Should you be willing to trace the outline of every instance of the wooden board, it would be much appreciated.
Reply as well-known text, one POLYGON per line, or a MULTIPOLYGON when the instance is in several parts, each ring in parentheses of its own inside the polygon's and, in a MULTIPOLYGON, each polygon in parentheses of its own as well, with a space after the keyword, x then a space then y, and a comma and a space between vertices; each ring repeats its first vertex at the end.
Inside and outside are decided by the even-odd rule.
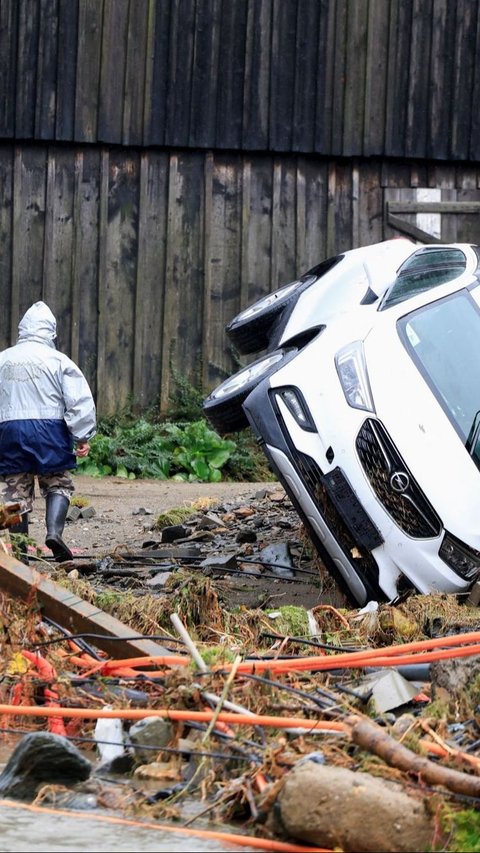
POLYGON ((170 652, 155 642, 144 638, 114 617, 107 614, 77 596, 68 590, 50 580, 47 576, 28 566, 0 550, 0 587, 6 594, 31 604, 35 595, 43 615, 50 618, 71 633, 89 633, 101 636, 92 640, 92 644, 115 658, 134 657, 146 655, 155 656, 171 656, 170 652), (108 637, 115 637, 120 639, 113 640, 108 637))
POLYGON ((74 129, 75 139, 81 142, 92 142, 98 139, 97 128, 101 59, 102 43, 103 0, 82 0, 79 9, 78 38, 77 51, 77 71, 75 93, 75 122, 74 129))

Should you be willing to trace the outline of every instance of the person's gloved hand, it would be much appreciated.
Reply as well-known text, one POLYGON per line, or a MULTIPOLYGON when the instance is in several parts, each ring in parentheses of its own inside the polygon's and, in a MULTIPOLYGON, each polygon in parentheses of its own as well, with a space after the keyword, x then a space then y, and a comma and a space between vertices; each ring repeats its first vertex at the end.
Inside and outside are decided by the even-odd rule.
POLYGON ((85 457, 88 455, 90 448, 90 444, 86 441, 82 442, 77 442, 74 453, 79 457, 85 457))

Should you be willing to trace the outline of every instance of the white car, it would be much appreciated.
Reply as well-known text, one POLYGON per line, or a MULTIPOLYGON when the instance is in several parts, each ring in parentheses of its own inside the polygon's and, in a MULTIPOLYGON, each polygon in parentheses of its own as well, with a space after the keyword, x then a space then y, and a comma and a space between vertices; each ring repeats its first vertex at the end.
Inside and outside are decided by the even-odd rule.
POLYGON ((392 601, 405 591, 467 593, 480 572, 480 247, 468 244, 436 244, 420 246, 401 238, 346 252, 319 265, 298 280, 256 302, 232 320, 226 331, 242 354, 263 350, 265 354, 220 384, 204 401, 204 414, 221 435, 251 426, 278 478, 287 491, 326 566, 355 605, 364 605, 367 600, 392 601))

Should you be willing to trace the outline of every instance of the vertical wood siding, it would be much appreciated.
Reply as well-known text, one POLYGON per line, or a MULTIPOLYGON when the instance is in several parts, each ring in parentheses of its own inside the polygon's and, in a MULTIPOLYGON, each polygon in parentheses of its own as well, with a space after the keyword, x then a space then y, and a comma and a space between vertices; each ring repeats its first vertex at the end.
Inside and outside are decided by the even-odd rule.
POLYGON ((325 156, 393 156, 431 159, 480 160, 480 131, 477 105, 480 93, 480 27, 479 0, 0 0, 0 138, 213 149, 315 153, 325 156))
MULTIPOLYGON (((438 187, 443 201, 479 201, 480 167, 373 158, 340 160, 297 154, 238 154, 234 152, 142 150, 103 147, 5 143, 0 146, 0 268, 3 302, 0 317, 0 347, 10 345, 15 339, 19 319, 32 302, 44 298, 58 317, 59 345, 80 364, 93 388, 100 414, 116 413, 124 406, 167 408, 178 375, 204 391, 214 386, 242 362, 229 345, 223 330, 228 320, 249 303, 294 278, 329 255, 398 235, 387 223, 386 203, 415 201, 417 187, 438 187)), ((479 216, 471 212, 442 214, 442 239, 480 242, 479 216)), ((415 225, 415 214, 406 213, 403 221, 415 225)))
MULTIPOLYGON (((476 106, 480 93, 480 0, 76 0, 0 0, 0 274, 2 278, 1 348, 15 341, 19 318, 33 301, 44 298, 58 317, 60 346, 78 362, 90 381, 101 415, 127 407, 167 409, 177 376, 206 391, 243 363, 225 337, 224 326, 239 310, 332 254, 397 235, 399 227, 418 235, 422 220, 406 205, 420 199, 423 189, 436 188, 443 202, 478 202, 480 178, 480 117, 476 106)), ((441 213, 441 240, 480 242, 479 217, 472 209, 441 213)))

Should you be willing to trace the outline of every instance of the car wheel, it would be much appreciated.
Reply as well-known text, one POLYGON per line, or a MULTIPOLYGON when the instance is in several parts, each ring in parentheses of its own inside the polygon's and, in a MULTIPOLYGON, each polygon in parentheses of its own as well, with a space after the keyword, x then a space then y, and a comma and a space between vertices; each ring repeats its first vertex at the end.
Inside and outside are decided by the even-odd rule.
POLYGON ((294 281, 263 297, 236 315, 226 327, 226 332, 230 340, 241 354, 249 354, 267 348, 269 341, 269 333, 274 322, 282 311, 295 299, 304 288, 304 281, 294 281))
POLYGON ((246 398, 261 380, 277 369, 287 354, 287 350, 279 349, 260 358, 238 371, 215 388, 203 402, 203 412, 215 430, 221 435, 241 430, 248 426, 248 420, 243 410, 242 405, 246 398))

